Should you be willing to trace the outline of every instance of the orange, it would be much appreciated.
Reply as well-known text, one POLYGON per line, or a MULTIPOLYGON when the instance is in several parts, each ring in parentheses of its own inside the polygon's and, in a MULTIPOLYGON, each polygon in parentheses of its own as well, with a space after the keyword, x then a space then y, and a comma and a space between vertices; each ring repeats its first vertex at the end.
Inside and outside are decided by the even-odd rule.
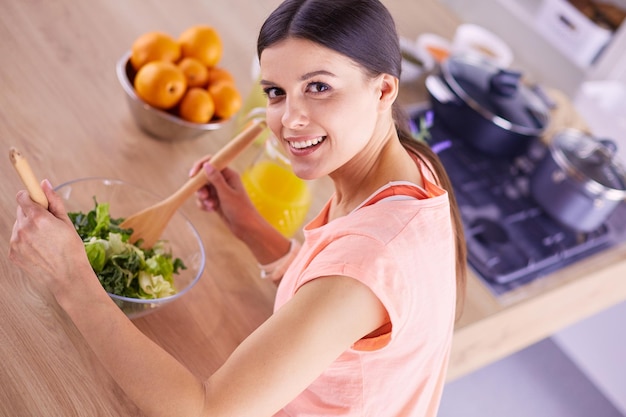
POLYGON ((194 87, 187 90, 180 102, 179 109, 179 115, 184 120, 196 123, 206 123, 210 121, 214 114, 215 106, 212 98, 208 91, 199 87, 194 87))
POLYGON ((218 118, 227 119, 231 117, 241 109, 242 105, 242 99, 240 93, 234 85, 226 82, 220 82, 208 86, 208 91, 215 103, 215 114, 218 118))
POLYGON ((155 31, 145 33, 137 38, 133 43, 131 47, 131 55, 130 60, 133 67, 137 70, 147 63, 156 60, 161 60, 175 62, 181 57, 181 48, 178 42, 173 38, 167 34, 155 31))
POLYGON ((196 25, 187 29, 179 36, 178 41, 181 47, 182 57, 192 57, 197 59, 204 63, 207 67, 213 67, 218 63, 222 56, 223 47, 219 34, 213 27, 204 25, 196 25))
POLYGON ((181 99, 187 88, 186 78, 181 69, 171 62, 163 61, 152 61, 140 68, 136 75, 134 82, 134 86, 138 96, 148 104, 161 109, 168 109, 174 107, 181 99))
POLYGON ((202 62, 195 58, 189 57, 185 57, 177 64, 181 69, 186 76, 187 82, 188 87, 204 87, 208 84, 209 80, 209 70, 202 62))
POLYGON ((235 80, 232 74, 227 70, 221 67, 213 67, 208 69, 208 84, 210 85, 215 84, 222 81, 230 83, 234 85, 235 84, 235 80))

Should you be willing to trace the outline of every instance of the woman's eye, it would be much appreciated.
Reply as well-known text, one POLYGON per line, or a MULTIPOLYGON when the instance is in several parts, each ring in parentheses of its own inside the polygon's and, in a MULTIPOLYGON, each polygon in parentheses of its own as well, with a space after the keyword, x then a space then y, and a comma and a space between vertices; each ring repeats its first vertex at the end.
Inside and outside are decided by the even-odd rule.
POLYGON ((284 92, 280 89, 276 87, 269 87, 264 89, 264 92, 268 99, 273 99, 278 97, 284 95, 284 92))
POLYGON ((310 83, 307 87, 307 90, 313 93, 321 93, 329 90, 330 88, 327 84, 320 82, 312 82, 314 83, 310 83))

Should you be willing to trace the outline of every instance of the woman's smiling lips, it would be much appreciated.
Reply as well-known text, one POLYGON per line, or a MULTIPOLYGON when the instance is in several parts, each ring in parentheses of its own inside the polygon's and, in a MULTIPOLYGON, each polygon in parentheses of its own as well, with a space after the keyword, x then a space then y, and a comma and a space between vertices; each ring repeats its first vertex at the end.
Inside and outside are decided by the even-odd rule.
POLYGON ((287 139, 287 141, 291 147, 299 150, 308 148, 316 145, 320 143, 326 139, 326 136, 319 136, 304 140, 297 140, 287 139))

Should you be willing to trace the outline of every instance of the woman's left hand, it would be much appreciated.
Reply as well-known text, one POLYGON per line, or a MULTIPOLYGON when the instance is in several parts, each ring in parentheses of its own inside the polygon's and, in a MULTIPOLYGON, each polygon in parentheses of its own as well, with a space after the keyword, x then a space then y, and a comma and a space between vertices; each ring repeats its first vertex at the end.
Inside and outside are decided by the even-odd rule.
POLYGON ((54 192, 49 182, 45 179, 41 184, 49 203, 48 210, 31 200, 27 191, 19 191, 16 198, 18 205, 16 219, 13 229, 10 244, 9 258, 29 275, 45 284, 53 293, 57 290, 64 287, 64 284, 71 281, 71 277, 86 266, 90 266, 84 249, 84 245, 67 214, 61 198, 54 192))

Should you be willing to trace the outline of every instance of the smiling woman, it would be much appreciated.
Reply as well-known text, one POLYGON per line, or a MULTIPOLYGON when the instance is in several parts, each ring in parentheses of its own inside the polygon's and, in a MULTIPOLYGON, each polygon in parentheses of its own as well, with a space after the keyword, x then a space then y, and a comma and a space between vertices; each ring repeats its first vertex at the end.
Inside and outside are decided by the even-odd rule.
POLYGON ((261 29, 258 41, 262 85, 268 97, 267 123, 296 175, 303 179, 330 177, 335 191, 321 211, 303 228, 304 242, 291 241, 270 224, 253 205, 235 168, 215 169, 204 156, 191 167, 191 177, 203 170, 208 182, 196 195, 199 207, 218 214, 226 227, 245 244, 264 272, 278 285, 273 314, 236 348, 225 363, 204 381, 141 333, 113 304, 94 276, 76 232, 67 218, 63 204, 47 182, 43 187, 51 208, 47 211, 33 203, 24 192, 19 194, 17 219, 11 241, 11 259, 50 291, 120 387, 148 415, 256 416, 261 415, 436 416, 451 348, 457 301, 461 301, 465 272, 463 237, 448 179, 437 158, 426 145, 412 141, 396 108, 401 64, 400 46, 392 17, 379 0, 286 0, 268 18, 261 29))

